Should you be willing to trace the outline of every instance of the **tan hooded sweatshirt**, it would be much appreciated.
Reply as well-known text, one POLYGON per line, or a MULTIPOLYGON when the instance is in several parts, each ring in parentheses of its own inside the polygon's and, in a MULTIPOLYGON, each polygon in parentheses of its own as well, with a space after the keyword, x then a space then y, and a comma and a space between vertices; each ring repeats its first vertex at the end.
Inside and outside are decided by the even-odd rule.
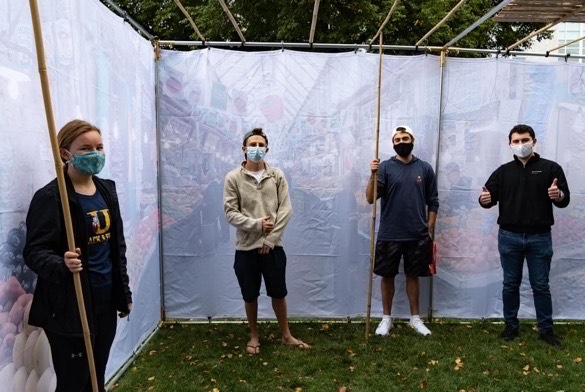
POLYGON ((250 250, 260 248, 265 244, 271 248, 275 246, 283 246, 282 237, 285 228, 292 214, 292 209, 288 192, 288 186, 283 172, 279 169, 271 167, 264 161, 265 170, 259 181, 245 168, 245 162, 238 168, 233 170, 226 175, 224 187, 224 210, 227 221, 236 228, 236 250, 250 250), (269 215, 274 225, 273 231, 265 235, 262 230, 262 219, 269 215))

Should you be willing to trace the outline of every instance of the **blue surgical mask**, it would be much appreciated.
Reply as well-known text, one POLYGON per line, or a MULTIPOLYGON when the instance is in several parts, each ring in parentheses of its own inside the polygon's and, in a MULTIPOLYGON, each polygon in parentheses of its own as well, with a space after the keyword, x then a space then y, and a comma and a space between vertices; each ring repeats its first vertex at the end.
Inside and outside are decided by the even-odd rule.
POLYGON ((246 154, 247 156, 252 162, 257 163, 261 162, 264 158, 266 154, 266 147, 247 147, 246 150, 246 154))
POLYGON ((91 175, 98 174, 103 168, 105 164, 105 152, 95 150, 90 152, 86 153, 72 155, 69 161, 73 166, 76 169, 81 173, 91 175))

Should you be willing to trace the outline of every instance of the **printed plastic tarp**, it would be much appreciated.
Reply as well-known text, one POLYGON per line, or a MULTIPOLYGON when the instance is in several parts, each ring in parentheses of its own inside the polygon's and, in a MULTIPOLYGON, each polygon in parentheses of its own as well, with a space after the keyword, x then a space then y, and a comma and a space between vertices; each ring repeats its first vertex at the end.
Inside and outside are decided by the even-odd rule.
MULTIPOLYGON (((264 127, 269 140, 268 163, 285 170, 294 212, 284 236, 287 265, 289 314, 306 317, 344 317, 365 314, 369 265, 370 211, 364 193, 375 146, 375 103, 379 55, 364 53, 329 54, 280 51, 246 53, 213 48, 190 52, 163 51, 159 82, 163 217, 164 300, 168 317, 200 319, 244 316, 243 303, 233 268, 235 230, 226 223, 223 213, 222 192, 224 175, 242 162, 242 135, 253 127, 264 127)), ((415 132, 415 155, 431 163, 437 172, 441 205, 436 230, 439 252, 438 274, 433 279, 434 316, 469 318, 501 317, 501 270, 497 248, 497 208, 482 209, 477 200, 487 177, 501 164, 513 159, 508 143, 508 132, 517 122, 533 125, 538 140, 536 152, 563 165, 571 191, 571 204, 564 210, 557 209, 553 237, 555 253, 551 270, 551 288, 556 318, 583 319, 585 307, 582 300, 585 288, 583 201, 585 159, 585 68, 579 64, 553 62, 545 64, 506 59, 448 59, 445 67, 441 98, 439 58, 432 56, 384 56, 381 101, 380 159, 392 157, 391 128, 407 123, 415 132)), ((393 313, 402 317, 410 313, 404 290, 404 277, 398 276, 393 313)), ((527 273, 521 288, 521 317, 535 317, 527 273)), ((421 313, 426 315, 429 305, 429 279, 422 278, 421 313)), ((381 313, 378 277, 373 289, 373 315, 381 313)), ((260 296, 260 317, 273 317, 269 299, 260 296)))
MULTIPOLYGON (((160 321, 158 213, 156 160, 155 67, 151 45, 98 1, 44 1, 39 2, 47 64, 57 129, 73 118, 81 118, 93 123, 101 129, 107 157, 106 166, 100 176, 116 180, 125 229, 130 285, 134 295, 134 307, 129 319, 120 320, 106 375, 111 376, 131 355, 160 321)), ((3 121, 0 130, 0 319, 0 372, 5 368, 17 372, 22 365, 22 353, 13 354, 31 340, 38 339, 39 333, 23 327, 23 313, 12 309, 24 302, 12 297, 17 293, 29 302, 36 276, 23 264, 22 252, 26 230, 24 222, 30 201, 35 191, 56 176, 48 134, 33 35, 29 3, 22 1, 1 1, 0 6, 0 115, 3 121)), ((37 369, 33 371, 39 378, 46 369, 37 369)), ((32 378, 32 369, 26 368, 27 374, 32 378)))
MULTIPOLYGON (((134 308, 130 320, 121 320, 106 374, 110 377, 158 325, 161 300, 169 317, 201 319, 244 316, 243 304, 233 269, 234 231, 224 220, 222 194, 224 175, 243 161, 242 135, 253 127, 264 127, 270 140, 267 161, 286 172, 294 212, 284 237, 288 261, 289 310, 292 315, 317 318, 364 315, 369 267, 370 209, 363 194, 375 145, 375 113, 378 55, 365 53, 326 54, 283 51, 249 53, 208 48, 191 52, 163 51, 162 61, 154 63, 151 45, 96 0, 81 3, 41 0, 40 5, 55 117, 58 128, 73 118, 84 118, 101 127, 108 157, 103 176, 117 181, 126 233, 134 308), (159 261, 156 158, 162 162, 163 259, 159 261), (157 153, 155 101, 160 103, 160 157, 157 153), (160 84, 155 86, 155 66, 159 66, 160 84), (161 280, 165 289, 162 300, 158 293, 161 280)), ((440 264, 432 286, 423 278, 420 313, 427 313, 431 289, 435 316, 470 318, 501 317, 501 272, 497 250, 497 210, 480 208, 476 199, 489 174, 512 156, 507 143, 508 132, 515 123, 528 123, 536 129, 538 153, 563 165, 571 190, 572 203, 565 210, 556 209, 551 287, 556 318, 583 319, 585 286, 584 246, 585 136, 585 67, 576 63, 532 63, 507 59, 447 59, 442 82, 438 58, 431 56, 385 56, 381 97, 380 158, 393 156, 389 129, 404 123, 415 129, 415 155, 431 163, 437 171, 441 206, 436 230, 440 264)), ((41 333, 24 327, 25 313, 12 308, 30 303, 35 277, 23 264, 24 221, 32 193, 54 177, 28 6, 26 2, 0 2, 0 138, 0 339, 0 371, 18 371, 13 348, 38 338, 41 333)), ((396 316, 409 314, 402 274, 398 279, 394 309, 396 316)), ((521 317, 535 317, 527 275, 521 289, 521 317)), ((378 277, 373 290, 373 315, 381 313, 378 277)), ((269 301, 261 297, 260 316, 273 317, 269 301)))

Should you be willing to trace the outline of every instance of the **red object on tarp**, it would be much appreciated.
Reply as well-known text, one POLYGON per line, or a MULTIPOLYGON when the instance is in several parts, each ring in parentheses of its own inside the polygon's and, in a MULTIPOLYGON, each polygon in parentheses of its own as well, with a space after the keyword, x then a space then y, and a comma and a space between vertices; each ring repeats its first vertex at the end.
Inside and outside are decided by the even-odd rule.
POLYGON ((432 241, 431 244, 430 260, 429 267, 429 275, 433 275, 437 273, 438 252, 438 244, 434 241, 432 241))

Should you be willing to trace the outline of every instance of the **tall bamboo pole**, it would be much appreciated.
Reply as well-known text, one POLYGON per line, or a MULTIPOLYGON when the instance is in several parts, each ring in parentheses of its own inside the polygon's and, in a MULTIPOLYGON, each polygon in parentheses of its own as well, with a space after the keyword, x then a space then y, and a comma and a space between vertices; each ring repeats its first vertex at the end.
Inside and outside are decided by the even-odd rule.
MULTIPOLYGON (((378 173, 377 170, 374 174, 373 202, 371 212, 370 237, 370 264, 368 284, 366 319, 366 325, 365 338, 367 341, 369 337, 370 325, 371 300, 373 281, 373 274, 375 258, 375 230, 377 207, 377 177, 378 173)), ((379 155, 380 114, 381 100, 382 71, 383 65, 383 35, 380 31, 379 38, 379 64, 377 89, 376 100, 375 135, 375 159, 378 159, 379 155)))
MULTIPOLYGON (((446 50, 442 50, 439 59, 440 68, 439 79, 439 108, 437 132, 437 141, 435 149, 436 158, 435 163, 435 171, 438 172, 439 164, 439 154, 442 132, 442 116, 443 94, 443 87, 444 71, 447 52, 446 50)), ((428 319, 429 324, 433 322, 434 302, 434 275, 430 275, 429 284, 429 296, 428 319)), ((431 240, 434 242, 436 241, 436 233, 431 240)), ((431 252, 434 252, 434 248, 431 248, 431 252)))
MULTIPOLYGON (((44 47, 42 33, 42 28, 39 15, 38 5, 36 0, 30 0, 30 5, 39 72, 40 76, 46 116, 58 183, 60 196, 67 236, 68 247, 69 251, 75 251, 75 242, 64 174, 64 166, 60 156, 51 100, 50 90, 45 59, 44 47)), ((83 296, 81 281, 78 271, 73 276, 75 289, 82 327, 93 391, 98 392, 97 380, 90 333, 83 296)))

